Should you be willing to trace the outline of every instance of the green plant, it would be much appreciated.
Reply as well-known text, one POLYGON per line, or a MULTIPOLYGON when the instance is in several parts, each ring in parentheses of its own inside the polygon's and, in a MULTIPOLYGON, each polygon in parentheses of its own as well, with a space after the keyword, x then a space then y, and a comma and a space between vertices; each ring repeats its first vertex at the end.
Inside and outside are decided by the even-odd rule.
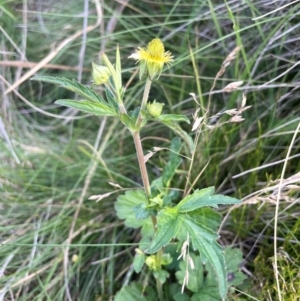
MULTIPOLYGON (((122 85, 122 76, 120 53, 117 47, 115 65, 112 64, 106 55, 102 53, 102 59, 105 66, 94 65, 92 74, 95 85, 105 84, 105 98, 89 87, 85 86, 74 80, 44 76, 34 79, 59 85, 80 95, 83 100, 60 99, 55 103, 100 116, 106 116, 118 118, 130 132, 133 137, 143 184, 143 190, 127 190, 124 195, 119 196, 115 206, 118 217, 125 220, 125 226, 133 228, 141 228, 142 239, 133 262, 134 269, 138 274, 146 265, 156 280, 156 287, 159 300, 165 300, 166 291, 162 287, 170 275, 171 268, 167 268, 177 259, 182 261, 178 264, 174 264, 176 276, 183 289, 178 289, 179 285, 173 288, 176 292, 172 298, 176 301, 189 297, 183 293, 185 286, 192 292, 192 301, 205 294, 199 289, 204 282, 214 286, 213 293, 215 299, 226 297, 229 285, 226 267, 229 259, 225 260, 224 250, 217 242, 218 237, 217 228, 220 222, 218 213, 211 208, 216 208, 220 205, 237 204, 240 200, 230 197, 213 193, 215 188, 211 187, 199 190, 194 188, 196 181, 192 182, 190 175, 195 161, 195 146, 198 142, 201 133, 210 128, 207 124, 207 110, 200 106, 194 117, 195 121, 192 130, 196 132, 194 142, 191 137, 178 123, 182 122, 191 123, 185 115, 162 114, 163 104, 158 102, 149 103, 149 92, 153 81, 158 80, 164 65, 173 62, 173 57, 170 52, 165 52, 163 43, 157 38, 149 43, 147 48, 140 48, 129 57, 135 59, 140 62, 140 79, 146 78, 143 96, 140 106, 128 112, 124 100, 125 90, 122 85), (173 139, 170 148, 169 161, 165 165, 161 175, 150 183, 146 166, 147 161, 159 148, 144 156, 140 135, 141 130, 150 121, 160 122, 170 128, 179 136, 173 139), (184 191, 180 193, 180 187, 173 187, 178 168, 181 163, 183 157, 190 161, 190 167, 184 191), (201 108, 203 117, 198 118, 197 114, 201 108), (175 251, 181 248, 181 252, 179 258, 175 251), (195 251, 190 252, 190 241, 195 251), (186 153, 182 155, 184 149, 186 153)), ((134 283, 122 289, 117 295, 115 300, 139 300, 143 290, 143 286, 134 283)), ((230 122, 242 122, 241 113, 248 108, 244 96, 241 108, 223 112, 231 116, 230 122)), ((226 59, 215 79, 222 75, 239 48, 236 48, 226 59)), ((223 91, 230 92, 237 89, 241 82, 236 82, 226 86, 223 91)), ((150 296, 154 294, 150 287, 143 300, 152 300, 150 296)), ((240 280, 233 284, 239 284, 244 278, 240 276, 240 280)), ((233 266, 237 271, 238 263, 233 266)), ((197 104, 195 95, 192 96, 197 104)))

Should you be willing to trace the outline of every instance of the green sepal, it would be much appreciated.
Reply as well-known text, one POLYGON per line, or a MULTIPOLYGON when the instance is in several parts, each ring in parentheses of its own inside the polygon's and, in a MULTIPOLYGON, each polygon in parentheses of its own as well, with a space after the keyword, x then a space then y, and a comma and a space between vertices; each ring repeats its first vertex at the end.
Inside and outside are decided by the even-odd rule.
POLYGON ((113 110, 107 105, 102 104, 104 103, 97 103, 86 100, 82 100, 78 101, 69 99, 61 99, 54 102, 57 104, 80 110, 87 113, 93 114, 99 116, 117 116, 117 113, 113 110))
POLYGON ((147 67, 147 62, 146 64, 145 60, 141 60, 139 63, 139 79, 142 80, 142 79, 147 67))

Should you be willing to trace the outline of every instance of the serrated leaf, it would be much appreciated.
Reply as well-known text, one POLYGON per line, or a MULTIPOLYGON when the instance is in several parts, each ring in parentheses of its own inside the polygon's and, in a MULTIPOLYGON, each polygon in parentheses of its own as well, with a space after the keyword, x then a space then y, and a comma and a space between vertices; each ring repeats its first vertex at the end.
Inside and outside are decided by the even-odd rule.
POLYGON ((227 294, 227 278, 225 260, 222 251, 221 247, 215 242, 210 242, 210 243, 199 237, 192 237, 192 243, 194 248, 198 249, 204 262, 208 261, 211 265, 215 272, 215 275, 217 279, 219 288, 219 293, 221 298, 225 298, 227 294))
POLYGON ((114 299, 114 301, 151 301, 155 300, 155 294, 150 286, 148 286, 144 289, 142 285, 138 283, 134 282, 133 282, 128 286, 124 286, 117 294, 114 299))
POLYGON ((137 220, 133 211, 133 208, 138 205, 142 203, 146 204, 147 206, 147 200, 144 192, 140 190, 128 190, 125 194, 118 197, 116 203, 115 202, 115 207, 117 214, 118 217, 125 220, 125 225, 128 227, 134 228, 138 228, 143 226, 147 224, 151 225, 153 229, 152 223, 150 218, 143 220, 137 220))
POLYGON ((68 107, 73 108, 92 114, 99 116, 115 116, 118 114, 114 111, 108 106, 101 103, 97 103, 85 100, 78 101, 67 99, 61 99, 54 102, 57 104, 63 105, 68 107))
POLYGON ((222 215, 213 209, 209 207, 204 207, 198 209, 191 212, 189 212, 189 216, 195 220, 195 222, 200 224, 207 228, 211 229, 212 231, 217 232, 219 228, 220 224, 222 220, 222 215))
POLYGON ((225 260, 222 251, 221 247, 214 241, 218 236, 211 231, 207 230, 206 234, 198 224, 194 223, 186 217, 180 214, 178 218, 182 220, 181 226, 184 227, 189 234, 194 249, 199 251, 201 255, 202 262, 205 263, 208 261, 210 263, 216 274, 219 287, 219 292, 221 297, 225 298, 227 291, 227 282, 225 260))
POLYGON ((170 114, 163 114, 156 118, 162 122, 178 122, 183 121, 188 123, 189 124, 190 124, 190 120, 184 115, 170 114))
POLYGON ((68 78, 63 78, 48 76, 35 76, 32 80, 42 81, 55 84, 60 86, 66 89, 74 92, 82 96, 83 98, 95 103, 101 103, 105 104, 106 103, 104 99, 98 94, 90 88, 77 82, 75 79, 71 80, 67 79, 68 78))
POLYGON ((188 147, 190 152, 192 153, 194 150, 194 143, 191 137, 176 123, 171 121, 167 121, 159 120, 161 122, 171 129, 172 130, 179 136, 184 140, 188 147))
POLYGON ((168 187, 170 182, 172 179, 181 161, 181 159, 178 154, 181 148, 181 139, 177 137, 176 137, 174 138, 173 138, 171 143, 170 150, 169 160, 164 168, 162 175, 162 177, 163 183, 165 187, 168 187))
POLYGON ((208 228, 198 223, 189 216, 185 214, 181 214, 177 216, 179 217, 178 218, 181 222, 182 227, 189 233, 189 237, 197 236, 201 236, 201 239, 205 239, 206 241, 211 242, 219 238, 219 235, 208 228))
MULTIPOLYGON (((192 270, 188 265, 189 279, 189 280, 186 286, 188 289, 195 293, 199 291, 203 285, 204 279, 204 271, 202 262, 200 258, 200 256, 196 256, 195 254, 191 253, 189 254, 192 259, 196 269, 192 270)), ((187 265, 188 263, 182 260, 181 260, 179 264, 179 269, 175 274, 178 281, 181 285, 183 284, 186 273, 187 265)))
MULTIPOLYGON (((178 212, 182 213, 185 212, 189 212, 205 206, 208 206, 205 201, 209 198, 208 197, 212 195, 214 191, 214 187, 210 187, 200 190, 196 190, 193 194, 189 195, 186 197, 181 201, 179 203, 176 207, 177 207, 178 212)), ((211 207, 216 207, 216 205, 211 205, 211 207)))
POLYGON ((151 254, 155 253, 163 247, 165 246, 175 237, 180 226, 180 221, 179 221, 177 213, 173 208, 171 209, 167 208, 169 209, 164 209, 159 212, 157 216, 157 229, 153 240, 148 248, 146 248, 145 252, 149 254, 151 254))

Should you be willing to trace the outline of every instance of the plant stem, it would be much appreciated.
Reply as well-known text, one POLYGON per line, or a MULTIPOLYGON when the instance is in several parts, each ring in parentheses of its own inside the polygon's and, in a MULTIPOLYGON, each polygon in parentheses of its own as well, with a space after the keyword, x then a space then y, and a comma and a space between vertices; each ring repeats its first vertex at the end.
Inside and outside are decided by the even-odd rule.
POLYGON ((144 156, 141 141, 139 131, 133 133, 133 137, 137 155, 140 171, 143 183, 143 184, 148 201, 148 203, 151 196, 151 190, 147 172, 146 165, 144 160, 144 156))
MULTIPOLYGON (((136 151, 140 170, 141 175, 146 196, 149 204, 150 204, 151 192, 151 187, 149 181, 146 165, 144 158, 144 155, 139 131, 132 133, 136 151)), ((139 128, 142 122, 142 113, 146 108, 147 103, 151 86, 151 82, 150 78, 147 78, 143 95, 143 97, 138 118, 137 119, 136 124, 139 128)), ((162 285, 161 281, 158 279, 156 279, 156 285, 158 294, 158 298, 160 301, 164 301, 162 285)), ((162 250, 159 250, 156 255, 157 262, 159 267, 161 267, 162 250)), ((156 225, 157 221, 155 216, 151 215, 152 222, 155 232, 156 230, 156 225)))
MULTIPOLYGON (((150 204, 151 192, 151 187, 149 181, 146 165, 144 158, 143 150, 141 142, 140 135, 139 131, 132 133, 136 151, 140 170, 141 175, 145 192, 148 202, 148 204, 150 204)), ((154 232, 156 229, 156 217, 152 215, 151 214, 152 223, 154 228, 154 232)))
POLYGON ((156 279, 156 284, 158 293, 158 297, 160 301, 164 301, 163 291, 162 287, 162 283, 158 280, 160 279, 156 279))
MULTIPOLYGON (((158 279, 156 279, 156 285, 158 293, 158 296, 160 301, 164 301, 164 297, 163 293, 162 284, 160 280, 158 279)), ((161 262, 163 251, 161 248, 157 253, 156 256, 157 265, 160 270, 161 268, 161 262)))
POLYGON ((140 110, 140 112, 137 120, 136 123, 137 126, 140 126, 142 121, 142 116, 141 112, 145 110, 147 103, 149 95, 150 87, 151 89, 151 84, 152 82, 150 78, 148 77, 146 81, 144 91, 141 105, 140 110))

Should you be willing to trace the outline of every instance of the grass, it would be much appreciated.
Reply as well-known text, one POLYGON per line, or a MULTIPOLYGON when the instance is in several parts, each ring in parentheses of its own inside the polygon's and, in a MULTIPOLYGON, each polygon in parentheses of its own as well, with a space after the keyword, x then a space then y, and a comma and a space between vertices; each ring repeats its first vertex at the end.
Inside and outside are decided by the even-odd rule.
MULTIPOLYGON (((244 271, 249 277, 248 285, 241 289, 250 296, 247 300, 298 300, 300 288, 297 271, 300 264, 299 253, 299 158, 299 135, 295 132, 299 123, 299 104, 297 93, 299 82, 298 58, 299 48, 298 2, 284 1, 268 5, 263 1, 224 1, 168 1, 144 2, 134 0, 122 3, 115 1, 77 3, 73 1, 40 3, 32 1, 13 1, 0 3, 1 22, 0 83, 2 99, 1 121, 1 204, 0 300, 66 300, 94 300, 110 300, 122 285, 137 277, 130 268, 130 263, 139 239, 138 232, 126 229, 116 217, 113 206, 118 192, 99 202, 88 200, 90 196, 116 191, 107 181, 116 182, 123 187, 139 187, 141 183, 131 138, 121 125, 109 119, 87 118, 75 111, 59 107, 53 104, 56 99, 77 97, 71 93, 49 85, 30 81, 28 62, 41 63, 41 67, 33 73, 80 79, 82 83, 91 83, 90 69, 92 61, 99 62, 100 50, 113 58, 117 42, 120 46, 124 73, 123 82, 128 85, 126 102, 129 108, 134 106, 142 96, 142 87, 134 73, 136 66, 127 58, 137 46, 143 46, 154 37, 159 36, 177 59, 154 85, 149 98, 167 102, 164 110, 174 113, 183 113, 191 118, 196 106, 188 93, 195 92, 206 107, 212 82, 227 55, 238 45, 243 46, 239 54, 216 84, 211 100, 210 115, 239 106, 242 92, 247 95, 247 105, 253 106, 242 114, 246 120, 239 124, 227 124, 203 133, 196 154, 196 163, 192 170, 192 179, 208 164, 196 185, 200 188, 214 185, 219 192, 242 198, 244 205, 225 211, 221 230, 222 244, 238 246, 243 252, 245 260, 244 271), (227 94, 221 91, 229 82, 243 80, 244 84, 237 92, 227 94), (280 202, 277 198, 279 178, 285 179, 280 202), (275 257, 278 267, 278 284, 274 278, 275 257), (283 165, 290 147, 290 152, 285 171, 282 175, 283 165), (15 83, 15 92, 4 93, 15 83), (93 155, 97 149, 100 155, 96 160, 93 155), (277 252, 274 258, 274 245, 277 240, 277 252), (87 35, 83 34, 84 28, 91 28, 87 35), (193 66, 189 46, 195 61, 193 66), (259 19, 254 19, 264 14, 268 15, 259 19)), ((143 132, 145 151, 155 146, 167 147, 174 134, 156 124, 149 124, 143 132)), ((149 164, 151 177, 160 172, 168 152, 161 152, 152 158, 149 164)), ((180 173, 186 175, 188 166, 184 164, 180 173)), ((225 116, 211 124, 225 122, 225 116)))

